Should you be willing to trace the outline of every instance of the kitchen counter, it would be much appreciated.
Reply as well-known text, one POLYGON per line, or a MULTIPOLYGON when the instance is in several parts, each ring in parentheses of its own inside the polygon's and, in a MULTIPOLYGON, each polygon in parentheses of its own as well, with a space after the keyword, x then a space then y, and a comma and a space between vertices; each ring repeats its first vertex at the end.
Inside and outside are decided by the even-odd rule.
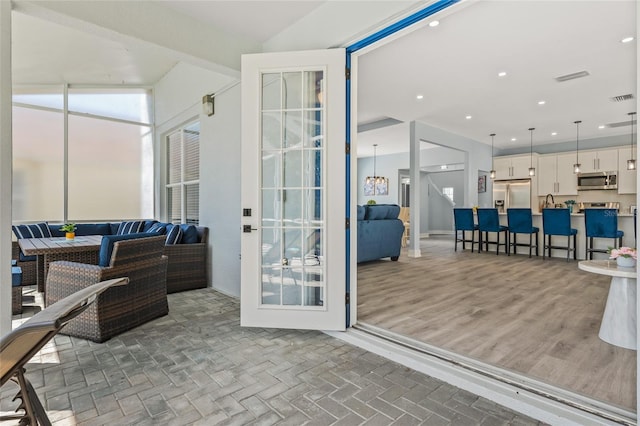
MULTIPOLYGON (((573 213, 571 216, 571 227, 577 230, 577 258, 581 260, 585 259, 586 243, 585 232, 584 213, 573 213)), ((618 214, 618 229, 624 231, 623 242, 623 246, 635 247, 633 214, 625 213, 618 214)), ((543 238, 542 213, 537 213, 532 213, 533 219, 533 226, 540 228, 539 243, 540 254, 542 257, 543 238)), ((594 238, 594 247, 600 249, 606 249, 614 245, 614 239, 594 238)), ((562 250, 552 250, 552 257, 561 257, 566 258, 566 251, 562 250)), ((507 213, 499 213, 501 225, 507 225, 507 213)), ((594 259, 606 259, 608 256, 602 253, 594 253, 594 259)), ((520 253, 528 253, 528 249, 520 247, 518 247, 520 253)), ((554 237, 554 245, 559 242, 559 237, 554 237)), ((519 239, 523 239, 526 237, 520 236, 519 239)))

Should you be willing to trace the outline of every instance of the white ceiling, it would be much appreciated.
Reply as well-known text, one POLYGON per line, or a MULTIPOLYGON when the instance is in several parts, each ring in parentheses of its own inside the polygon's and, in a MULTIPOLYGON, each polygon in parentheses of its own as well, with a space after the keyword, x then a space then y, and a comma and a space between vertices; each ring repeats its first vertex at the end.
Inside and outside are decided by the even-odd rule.
MULTIPOLYGON (((360 57, 358 116, 359 124, 390 117, 406 123, 359 134, 358 156, 372 155, 372 145, 377 142, 379 155, 407 150, 408 144, 408 121, 417 120, 489 144, 489 134, 496 132, 496 148, 529 145, 529 127, 535 127, 534 145, 575 139, 575 120, 583 120, 580 130, 581 139, 629 133, 629 126, 598 130, 597 125, 627 121, 627 112, 635 110, 636 100, 616 103, 610 101, 610 97, 630 93, 636 96, 636 41, 622 45, 621 39, 636 32, 636 2, 631 0, 607 1, 576 0, 572 1, 474 1, 455 13, 442 17, 440 26, 433 28, 426 26, 360 57), (591 76, 558 84, 554 77, 587 69, 591 76), (503 70, 509 75, 499 79, 497 73, 503 70), (421 102, 414 98, 418 93, 425 95, 421 102), (538 106, 538 100, 546 100, 546 105, 538 106)), ((18 84, 50 83, 115 84, 154 84, 177 63, 178 58, 168 57, 166 51, 104 39, 19 13, 14 13, 13 38, 14 82, 18 84)), ((237 35, 264 42, 326 1, 166 1, 155 3, 237 35)))
MULTIPOLYGON (((598 125, 628 121, 627 113, 635 110, 636 100, 614 103, 609 98, 630 93, 636 96, 636 41, 624 44, 619 40, 636 33, 636 3, 632 1, 478 1, 444 18, 438 27, 424 27, 360 57, 359 92, 359 122, 389 117, 406 122, 416 120, 490 145, 489 134, 496 133, 495 148, 530 146, 531 135, 528 129, 534 126, 533 145, 575 140, 577 120, 581 120, 580 139, 624 134, 629 135, 630 126, 598 129, 598 125), (590 73, 588 77, 559 83, 553 78, 584 70, 590 73), (498 78, 499 71, 507 71, 507 76, 498 78), (418 93, 425 97, 422 101, 415 100, 418 93), (547 102, 538 106, 540 100, 547 102)), ((397 125, 399 140, 391 139, 389 129, 366 132, 359 136, 358 155, 372 155, 371 144, 378 143, 378 153, 406 151, 407 126, 397 125)))

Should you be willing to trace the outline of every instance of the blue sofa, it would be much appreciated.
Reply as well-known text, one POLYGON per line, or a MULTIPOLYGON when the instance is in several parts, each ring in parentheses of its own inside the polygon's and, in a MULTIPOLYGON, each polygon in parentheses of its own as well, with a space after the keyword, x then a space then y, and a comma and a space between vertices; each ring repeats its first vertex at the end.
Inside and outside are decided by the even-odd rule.
POLYGON ((400 210, 400 206, 393 204, 378 204, 374 205, 357 206, 357 263, 390 257, 392 261, 397 261, 400 255, 401 249, 402 236, 404 232, 404 224, 398 217, 400 210))
MULTIPOLYGON (((168 293, 207 287, 207 266, 208 228, 204 227, 184 224, 176 225, 159 222, 155 220, 140 220, 136 221, 105 223, 77 223, 76 236, 91 235, 115 235, 122 231, 123 233, 152 232, 167 235, 166 244, 164 248, 164 255, 168 257, 167 278, 167 289, 168 293)), ((66 234, 59 229, 63 224, 55 224, 41 223, 37 224, 13 226, 13 230, 16 238, 41 237, 38 232, 48 232, 53 237, 62 237, 66 234)), ((36 285, 36 264, 35 257, 26 257, 21 253, 17 241, 12 242, 12 257, 23 270, 23 285, 36 285)), ((45 288, 38 288, 41 293, 45 288)))

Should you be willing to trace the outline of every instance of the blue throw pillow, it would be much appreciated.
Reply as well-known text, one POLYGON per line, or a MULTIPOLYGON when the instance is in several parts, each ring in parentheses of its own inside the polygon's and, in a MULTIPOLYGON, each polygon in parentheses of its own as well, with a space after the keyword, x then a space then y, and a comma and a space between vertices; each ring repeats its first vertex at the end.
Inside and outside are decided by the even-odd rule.
POLYGON ((114 243, 119 241, 156 236, 156 234, 144 233, 132 233, 134 234, 116 235, 107 235, 102 237, 100 249, 99 253, 98 266, 105 267, 109 266, 111 257, 113 251, 114 243))
POLYGON ((152 233, 156 233, 160 235, 166 234, 165 233, 167 224, 156 222, 144 232, 152 233))
POLYGON ((124 235, 128 234, 141 233, 143 230, 144 225, 144 221, 130 221, 126 222, 122 222, 119 226, 116 235, 124 235))
POLYGON ((145 220, 143 225, 143 229, 142 232, 149 232, 149 229, 155 224, 159 222, 155 220, 145 220))
POLYGON ((48 238, 53 237, 47 223, 42 223, 33 224, 27 225, 22 225, 12 226, 12 229, 17 239, 34 238, 48 238))
POLYGON ((180 244, 182 240, 183 235, 183 231, 179 225, 168 225, 166 229, 167 229, 167 236, 165 244, 168 245, 180 244))
POLYGON ((199 238, 197 228, 193 225, 181 224, 180 227, 182 229, 183 233, 181 244, 191 244, 199 242, 199 238))

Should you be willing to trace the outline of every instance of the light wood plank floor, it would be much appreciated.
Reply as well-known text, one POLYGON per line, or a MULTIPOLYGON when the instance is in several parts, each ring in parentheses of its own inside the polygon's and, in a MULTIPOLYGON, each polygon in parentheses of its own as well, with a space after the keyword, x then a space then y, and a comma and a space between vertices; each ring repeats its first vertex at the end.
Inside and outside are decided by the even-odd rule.
POLYGON ((636 352, 607 344, 597 337, 610 283, 610 277, 579 271, 576 262, 557 259, 528 258, 527 254, 507 257, 503 252, 498 256, 493 252, 473 253, 469 250, 453 252, 453 236, 425 239, 421 244, 422 258, 409 259, 405 250, 398 262, 383 260, 364 263, 358 266, 358 322, 369 324, 555 385, 635 412, 636 352))

